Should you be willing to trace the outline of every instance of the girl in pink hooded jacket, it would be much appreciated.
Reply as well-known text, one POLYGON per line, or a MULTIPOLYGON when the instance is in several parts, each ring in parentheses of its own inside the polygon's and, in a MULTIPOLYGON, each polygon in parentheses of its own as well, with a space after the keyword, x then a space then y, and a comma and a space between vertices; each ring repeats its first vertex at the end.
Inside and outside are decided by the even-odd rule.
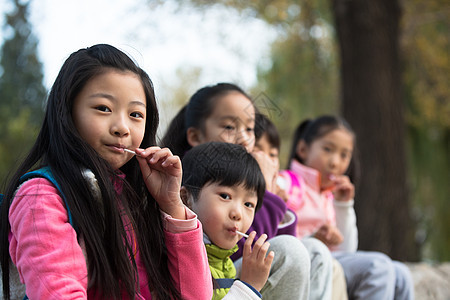
POLYGON ((349 124, 345 120, 332 116, 322 116, 315 119, 302 122, 295 132, 292 147, 289 170, 281 172, 287 184, 286 189, 288 196, 287 206, 296 212, 298 217, 297 230, 298 237, 312 236, 324 242, 330 249, 343 268, 346 279, 349 299, 400 299, 411 300, 415 296, 410 272, 404 264, 390 259, 387 255, 377 252, 357 251, 358 243, 358 234, 356 224, 356 216, 353 206, 355 189, 347 172, 352 161, 355 142, 355 135, 349 124))
POLYGON ((44 122, 35 145, 10 182, 1 209, 1 245, 0 249, 4 298, 9 300, 9 256, 17 269, 21 280, 25 284, 27 297, 34 299, 212 299, 211 277, 202 238, 202 228, 195 214, 182 204, 179 193, 182 175, 180 159, 168 150, 153 146, 158 124, 158 113, 152 84, 148 75, 124 53, 109 45, 96 45, 76 52, 66 60, 50 92, 44 122), (43 178, 32 178, 18 186, 20 176, 36 166, 48 166, 60 188, 43 178))

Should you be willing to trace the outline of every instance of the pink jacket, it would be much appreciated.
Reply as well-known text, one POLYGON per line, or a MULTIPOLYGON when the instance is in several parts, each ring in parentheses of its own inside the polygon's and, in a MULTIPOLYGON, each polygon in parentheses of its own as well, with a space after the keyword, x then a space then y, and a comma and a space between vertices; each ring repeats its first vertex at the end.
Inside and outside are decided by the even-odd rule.
MULTIPOLYGON (((48 180, 41 178, 33 178, 24 183, 19 189, 9 211, 9 220, 11 225, 10 244, 9 250, 12 260, 19 272, 21 279, 26 285, 26 293, 30 299, 93 299, 92 294, 87 287, 87 270, 85 258, 82 248, 78 242, 76 232, 68 221, 67 211, 63 200, 56 189, 48 180)), ((203 236, 201 224, 194 213, 186 208, 186 215, 189 220, 176 220, 163 213, 165 225, 165 235, 168 254, 169 269, 178 289, 184 299, 212 299, 212 282, 205 248, 203 242, 203 236)), ((137 299, 152 299, 147 283, 148 279, 138 251, 135 257, 140 281, 140 292, 137 299)))
POLYGON ((353 207, 353 200, 346 203, 334 201, 334 197, 330 190, 320 191, 320 173, 316 170, 303 165, 294 160, 291 163, 290 170, 281 171, 280 173, 286 184, 286 191, 288 195, 287 206, 297 214, 297 236, 301 238, 312 235, 324 224, 330 224, 338 227, 344 237, 344 242, 336 248, 330 250, 339 251, 354 252, 357 248, 357 237, 356 216, 353 207))

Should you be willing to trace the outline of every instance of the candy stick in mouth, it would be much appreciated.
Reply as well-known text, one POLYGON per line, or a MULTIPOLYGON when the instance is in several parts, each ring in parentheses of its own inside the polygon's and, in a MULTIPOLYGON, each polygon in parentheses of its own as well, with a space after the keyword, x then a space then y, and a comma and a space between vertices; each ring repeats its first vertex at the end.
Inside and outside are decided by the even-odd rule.
POLYGON ((246 234, 236 230, 236 233, 246 238, 250 237, 246 234))
POLYGON ((124 148, 124 150, 123 148, 124 152, 128 152, 133 154, 136 155, 137 155, 135 151, 124 148))

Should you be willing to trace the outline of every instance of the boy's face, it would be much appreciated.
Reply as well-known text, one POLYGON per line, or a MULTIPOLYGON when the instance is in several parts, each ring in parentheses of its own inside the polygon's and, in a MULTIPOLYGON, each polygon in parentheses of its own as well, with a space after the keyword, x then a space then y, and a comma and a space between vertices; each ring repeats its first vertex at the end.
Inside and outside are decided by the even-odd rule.
POLYGON ((261 151, 268 155, 273 162, 277 167, 277 171, 279 168, 279 152, 277 148, 270 144, 266 134, 263 134, 256 143, 255 146, 254 150, 257 151, 261 151))
POLYGON ((197 200, 192 202, 191 208, 197 215, 203 226, 203 230, 207 235, 212 243, 223 249, 232 249, 242 237, 236 233, 235 230, 246 233, 253 221, 255 210, 257 203, 257 192, 246 189, 243 185, 238 185, 230 187, 219 185, 216 183, 206 185, 202 188, 197 200))

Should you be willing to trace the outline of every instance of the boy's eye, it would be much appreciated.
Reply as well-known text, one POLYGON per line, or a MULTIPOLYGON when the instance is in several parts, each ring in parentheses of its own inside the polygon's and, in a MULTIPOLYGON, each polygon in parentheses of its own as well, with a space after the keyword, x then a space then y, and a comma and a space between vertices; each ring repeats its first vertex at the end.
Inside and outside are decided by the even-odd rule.
POLYGON ((252 208, 256 207, 254 206, 256 205, 251 202, 246 202, 245 205, 247 207, 252 208))
POLYGON ((327 146, 323 147, 324 151, 329 152, 331 152, 331 148, 329 147, 325 147, 327 146))
POLYGON ((224 199, 229 200, 227 199, 231 199, 230 195, 226 193, 220 193, 219 196, 224 199))
POLYGON ((129 115, 135 118, 144 118, 144 115, 142 113, 138 112, 134 112, 129 115))
POLYGON ((111 112, 111 111, 108 107, 103 105, 100 105, 95 108, 98 110, 104 112, 111 112))

